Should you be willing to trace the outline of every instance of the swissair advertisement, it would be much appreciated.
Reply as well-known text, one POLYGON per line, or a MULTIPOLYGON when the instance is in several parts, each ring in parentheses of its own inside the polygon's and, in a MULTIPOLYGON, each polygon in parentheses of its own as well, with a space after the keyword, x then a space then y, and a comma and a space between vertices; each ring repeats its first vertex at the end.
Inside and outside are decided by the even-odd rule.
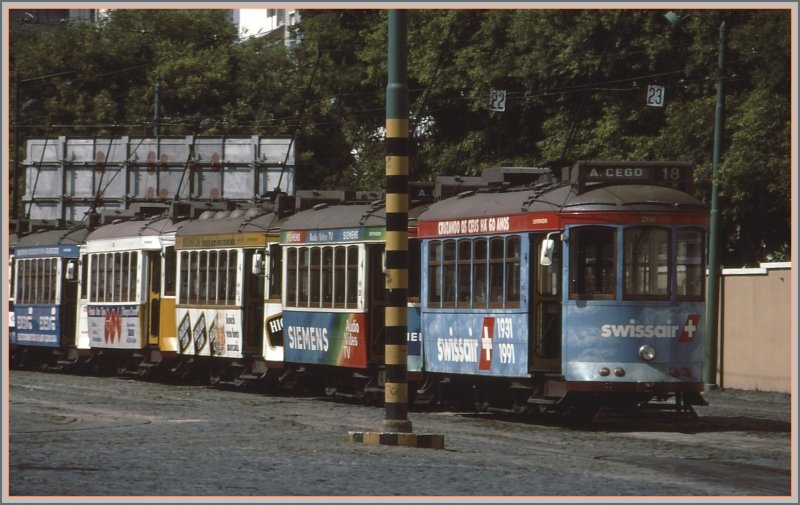
POLYGON ((650 306, 642 304, 634 304, 617 307, 571 302, 565 305, 564 330, 570 335, 569 344, 563 351, 566 365, 566 377, 567 381, 598 380, 597 371, 601 366, 623 366, 627 372, 624 378, 614 380, 639 381, 663 380, 663 372, 675 363, 690 364, 694 381, 700 377, 703 360, 704 320, 705 309, 703 303, 683 304, 678 307, 650 306), (639 355, 640 347, 646 344, 655 349, 655 358, 645 363, 639 355))
POLYGON ((527 339, 528 341, 527 320, 525 314, 501 313, 486 315, 477 313, 456 315, 448 314, 427 314, 423 319, 423 342, 426 367, 430 372, 527 377, 528 365, 527 339))

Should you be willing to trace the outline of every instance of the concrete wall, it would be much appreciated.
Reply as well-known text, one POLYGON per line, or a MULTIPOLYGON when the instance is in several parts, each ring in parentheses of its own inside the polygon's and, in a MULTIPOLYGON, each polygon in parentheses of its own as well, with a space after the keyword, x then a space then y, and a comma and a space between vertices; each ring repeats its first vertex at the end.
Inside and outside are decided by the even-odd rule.
POLYGON ((720 337, 718 359, 718 384, 725 388, 782 392, 791 392, 793 358, 797 353, 792 324, 792 276, 791 263, 767 263, 758 268, 734 269, 723 269, 720 285, 720 337))

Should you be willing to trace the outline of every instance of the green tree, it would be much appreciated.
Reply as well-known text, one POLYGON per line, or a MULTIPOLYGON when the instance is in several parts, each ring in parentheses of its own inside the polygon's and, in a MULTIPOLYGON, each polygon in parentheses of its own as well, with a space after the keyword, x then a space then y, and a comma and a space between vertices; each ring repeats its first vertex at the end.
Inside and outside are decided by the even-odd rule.
MULTIPOLYGON (((790 238, 791 112, 791 22, 789 9, 681 10, 686 30, 672 30, 659 9, 426 9, 409 11, 409 91, 412 149, 411 178, 431 181, 438 175, 474 175, 491 165, 533 165, 555 160, 565 164, 578 159, 679 159, 695 163, 695 192, 705 200, 710 193, 719 24, 726 18, 730 26, 726 65, 726 124, 719 175, 723 266, 754 264, 769 257, 786 258, 790 238), (665 107, 648 107, 644 101, 648 84, 665 86, 665 107), (507 91, 506 111, 490 111, 488 103, 491 88, 507 91)), ((289 136, 297 149, 297 188, 350 188, 380 190, 384 183, 385 150, 383 140, 387 75, 387 11, 377 10, 303 10, 295 48, 267 39, 240 40, 223 10, 121 10, 98 25, 71 23, 51 32, 16 30, 10 37, 11 101, 20 107, 20 119, 12 119, 12 139, 64 135, 140 135, 154 132, 155 89, 159 85, 159 130, 161 135, 211 134, 289 136)))

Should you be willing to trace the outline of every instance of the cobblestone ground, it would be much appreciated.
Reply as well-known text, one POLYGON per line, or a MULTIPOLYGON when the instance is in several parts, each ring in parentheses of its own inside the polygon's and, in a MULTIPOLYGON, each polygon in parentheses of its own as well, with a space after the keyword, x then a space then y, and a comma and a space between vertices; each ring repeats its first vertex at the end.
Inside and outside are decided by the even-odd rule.
POLYGON ((791 404, 790 395, 730 390, 713 391, 705 396, 711 405, 698 408, 698 420, 646 420, 581 427, 503 420, 491 415, 427 410, 409 412, 414 432, 444 434, 445 450, 363 445, 348 442, 347 431, 381 431, 383 408, 311 398, 297 398, 217 389, 194 385, 163 384, 115 378, 10 371, 7 499, 46 502, 57 497, 132 497, 132 501, 202 500, 301 501, 412 501, 423 498, 427 501, 535 501, 564 497, 590 500, 599 497, 689 497, 786 497, 792 493, 791 404))

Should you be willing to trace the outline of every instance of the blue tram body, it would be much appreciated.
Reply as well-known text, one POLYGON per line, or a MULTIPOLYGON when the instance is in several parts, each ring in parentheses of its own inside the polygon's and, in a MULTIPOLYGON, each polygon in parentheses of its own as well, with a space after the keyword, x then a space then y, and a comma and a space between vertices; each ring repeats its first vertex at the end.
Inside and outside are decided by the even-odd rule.
POLYGON ((80 247, 88 233, 88 228, 80 226, 67 229, 45 229, 19 237, 14 250, 14 312, 15 330, 11 337, 14 345, 14 359, 27 360, 37 353, 45 353, 36 358, 48 366, 62 366, 76 362, 79 356, 77 334, 79 283, 78 270, 80 247))
POLYGON ((425 371, 442 377, 461 378, 480 385, 480 377, 503 379, 520 395, 515 404, 553 405, 578 398, 625 398, 631 402, 645 402, 654 397, 682 396, 681 400, 701 404, 704 325, 706 207, 684 190, 690 178, 690 165, 676 162, 579 162, 564 173, 563 182, 543 181, 525 188, 487 188, 437 202, 418 217, 422 256, 422 325, 425 371))

